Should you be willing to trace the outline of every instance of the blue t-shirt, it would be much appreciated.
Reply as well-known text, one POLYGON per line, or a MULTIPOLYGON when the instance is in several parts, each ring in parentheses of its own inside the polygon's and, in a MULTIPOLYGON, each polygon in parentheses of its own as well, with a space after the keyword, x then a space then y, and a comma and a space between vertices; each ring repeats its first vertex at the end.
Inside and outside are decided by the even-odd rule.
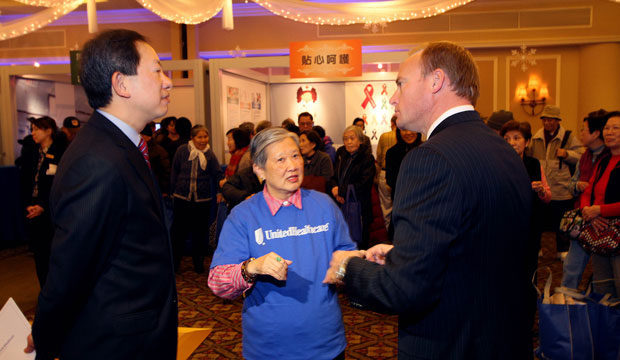
POLYGON ((293 206, 281 207, 273 217, 261 192, 236 206, 229 215, 223 227, 217 247, 210 267, 229 264, 237 264, 251 257, 258 258, 273 251, 286 260, 291 260, 286 281, 279 281, 269 276, 259 276, 252 289, 247 292, 242 312, 243 344, 243 356, 248 359, 284 358, 289 359, 333 359, 345 349, 346 342, 342 317, 335 288, 322 283, 333 252, 337 250, 355 250, 356 246, 350 238, 348 227, 335 203, 323 193, 301 189, 302 210, 293 206))

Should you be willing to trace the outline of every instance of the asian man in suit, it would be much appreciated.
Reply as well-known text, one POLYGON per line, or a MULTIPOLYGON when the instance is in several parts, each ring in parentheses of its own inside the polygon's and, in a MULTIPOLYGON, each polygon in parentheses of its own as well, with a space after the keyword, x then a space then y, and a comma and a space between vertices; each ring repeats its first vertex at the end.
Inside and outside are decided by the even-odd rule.
POLYGON ((53 221, 56 231, 53 242, 49 275, 40 295, 27 353, 36 348, 36 359, 42 359, 175 359, 177 346, 177 299, 170 241, 164 219, 161 196, 155 184, 139 133, 151 121, 166 114, 172 82, 163 71, 157 55, 142 35, 130 30, 109 30, 99 34, 84 45, 81 57, 81 80, 89 101, 95 112, 76 137, 59 165, 50 200, 53 221))
POLYGON ((426 134, 429 140, 407 154, 400 169, 393 209, 394 235, 393 245, 379 245, 368 250, 366 260, 356 257, 354 252, 335 252, 325 278, 325 283, 343 283, 352 301, 372 310, 399 314, 399 359, 532 359, 532 349, 526 324, 524 288, 528 284, 525 269, 525 242, 528 237, 531 186, 525 168, 512 148, 483 123, 474 108, 479 92, 479 79, 476 65, 471 54, 461 46, 448 42, 430 43, 400 65, 396 93, 391 97, 391 104, 395 106, 398 127, 426 134))

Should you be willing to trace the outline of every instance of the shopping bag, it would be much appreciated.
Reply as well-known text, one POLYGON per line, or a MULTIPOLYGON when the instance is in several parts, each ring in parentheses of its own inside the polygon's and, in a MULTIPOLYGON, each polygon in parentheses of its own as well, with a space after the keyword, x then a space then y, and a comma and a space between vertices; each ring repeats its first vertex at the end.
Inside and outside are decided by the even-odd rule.
POLYGON ((536 352, 541 359, 610 360, 620 360, 620 301, 613 302, 609 301, 609 294, 605 295, 590 293, 591 288, 584 294, 565 288, 556 288, 554 296, 559 295, 566 295, 567 301, 561 304, 554 304, 550 296, 551 274, 549 270, 549 276, 546 282, 543 295, 539 302, 539 323, 540 345, 536 352))
POLYGON ((538 287, 534 285, 539 295, 538 301, 539 315, 539 346, 536 350, 536 354, 540 359, 561 360, 595 360, 594 342, 587 304, 583 303, 577 304, 555 304, 551 303, 550 289, 552 277, 550 269, 546 267, 549 273, 542 295, 538 287))
POLYGON ((361 202, 359 202, 356 196, 354 186, 352 185, 348 185, 346 194, 345 203, 341 205, 342 214, 349 227, 350 236, 353 241, 357 243, 358 247, 361 245, 362 239, 362 217, 361 202))

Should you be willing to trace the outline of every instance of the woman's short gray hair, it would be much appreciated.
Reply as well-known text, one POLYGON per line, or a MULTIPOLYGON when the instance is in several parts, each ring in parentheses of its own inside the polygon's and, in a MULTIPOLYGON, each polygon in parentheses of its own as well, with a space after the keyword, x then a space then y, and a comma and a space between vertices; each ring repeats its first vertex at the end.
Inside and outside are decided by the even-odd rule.
POLYGON ((198 135, 199 132, 202 131, 206 131, 208 136, 209 134, 209 132, 207 128, 203 125, 197 124, 192 127, 191 130, 190 134, 191 138, 193 138, 198 135))
POLYGON ((362 143, 364 142, 364 135, 362 130, 360 127, 353 125, 351 125, 344 129, 343 136, 344 139, 344 134, 351 131, 355 133, 355 134, 362 143))
POLYGON ((299 139, 297 135, 282 128, 270 128, 268 129, 264 129, 255 135, 250 144, 250 150, 252 163, 255 164, 261 168, 264 168, 267 160, 267 148, 271 145, 282 141, 290 137, 296 144, 299 148, 299 139))

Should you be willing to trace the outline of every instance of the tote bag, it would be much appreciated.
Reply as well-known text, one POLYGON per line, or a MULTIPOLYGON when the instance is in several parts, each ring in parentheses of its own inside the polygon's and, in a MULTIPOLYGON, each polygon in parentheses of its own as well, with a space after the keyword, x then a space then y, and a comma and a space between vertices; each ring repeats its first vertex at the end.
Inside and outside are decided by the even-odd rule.
POLYGON ((341 205, 343 216, 348 225, 351 238, 359 247, 362 241, 362 215, 361 204, 356 197, 355 190, 353 185, 348 185, 346 194, 345 203, 341 205))

